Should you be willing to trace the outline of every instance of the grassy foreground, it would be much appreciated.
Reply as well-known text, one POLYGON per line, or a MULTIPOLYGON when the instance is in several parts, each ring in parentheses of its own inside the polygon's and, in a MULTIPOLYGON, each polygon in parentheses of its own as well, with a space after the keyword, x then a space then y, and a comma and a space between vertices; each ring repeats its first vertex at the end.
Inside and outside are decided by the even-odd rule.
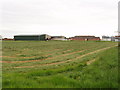
POLYGON ((35 51, 39 50, 39 49, 36 49, 36 44, 38 44, 38 42, 35 44, 29 45, 27 48, 27 45, 31 43, 28 42, 25 46, 25 44, 19 47, 20 44, 14 44, 11 42, 4 42, 3 45, 3 56, 5 55, 9 56, 9 57, 3 57, 3 61, 11 61, 11 63, 3 63, 3 88, 117 88, 118 86, 118 47, 111 47, 110 49, 104 50, 98 53, 98 52, 89 55, 89 54, 84 57, 80 58, 74 60, 75 56, 76 57, 78 57, 102 48, 112 46, 116 44, 117 43, 109 42, 62 42, 56 41, 58 42, 49 42, 51 43, 45 42, 40 42, 41 44, 37 45, 38 47, 42 45, 46 45, 46 47, 42 48, 40 47, 40 50, 46 51, 45 53, 39 52, 32 52, 30 51, 31 49, 35 51), (17 61, 25 61, 36 60, 36 59, 41 61, 39 62, 27 62, 17 63, 17 61), (78 49, 83 50, 87 49, 88 50, 82 52, 76 53, 71 53, 74 52, 78 52, 78 49), (53 50, 53 48, 56 49, 60 49, 59 52, 54 51, 50 52, 49 50, 53 50), (72 61, 67 62, 63 63, 58 63, 66 60, 70 60, 72 61), (20 52, 22 53, 18 56, 14 53, 17 53, 20 52), (14 54, 16 58, 10 57, 10 56, 14 54), (48 54, 52 56, 44 56, 44 54, 48 54), (5 51, 14 50, 10 53, 5 51), (31 57, 29 58, 20 58, 22 57, 31 57), (31 65, 35 65, 34 67, 30 67, 31 65), (63 54, 67 56, 62 57, 63 54), (71 48, 71 51, 67 50, 71 48), (12 63, 13 60, 16 63, 12 63), (40 55, 38 59, 38 54, 40 55), (35 56, 34 58, 30 56, 35 56), (52 58, 50 60, 47 58, 52 58), (60 56, 61 57, 57 57, 55 56, 60 56), (99 48, 97 47, 99 44, 99 48), (75 61, 73 61, 70 59, 72 59, 75 61), (26 49, 26 51, 23 50, 26 49), (42 57, 44 58, 39 58, 42 57), (45 60, 46 59, 47 59, 49 60, 45 60), (57 64, 52 64, 55 63, 57 64))

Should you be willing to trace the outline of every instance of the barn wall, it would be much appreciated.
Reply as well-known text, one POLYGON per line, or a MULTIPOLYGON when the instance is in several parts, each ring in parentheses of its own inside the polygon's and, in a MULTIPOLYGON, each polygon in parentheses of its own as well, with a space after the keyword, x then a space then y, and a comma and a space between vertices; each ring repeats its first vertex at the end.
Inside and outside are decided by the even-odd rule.
POLYGON ((22 36, 24 35, 14 36, 15 41, 16 40, 44 40, 42 41, 47 40, 49 40, 51 37, 48 35, 44 34, 42 35, 26 35, 22 36))
POLYGON ((14 39, 17 40, 38 40, 38 36, 14 36, 14 39))
POLYGON ((82 37, 77 37, 79 36, 70 38, 70 40, 74 40, 87 41, 99 41, 101 39, 99 37, 95 37, 91 36, 90 38, 90 36, 86 37, 88 36, 84 37, 86 36, 82 37))

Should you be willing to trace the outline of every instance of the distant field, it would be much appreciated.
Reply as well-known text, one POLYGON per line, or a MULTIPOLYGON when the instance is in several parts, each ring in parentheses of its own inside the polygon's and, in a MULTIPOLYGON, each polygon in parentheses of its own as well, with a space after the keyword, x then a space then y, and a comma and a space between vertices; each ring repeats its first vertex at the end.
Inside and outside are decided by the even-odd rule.
POLYGON ((3 88, 117 88, 118 86, 118 51, 117 42, 107 42, 93 41, 62 41, 3 41, 3 57, 2 55, 3 61, 0 63, 3 63, 3 88))

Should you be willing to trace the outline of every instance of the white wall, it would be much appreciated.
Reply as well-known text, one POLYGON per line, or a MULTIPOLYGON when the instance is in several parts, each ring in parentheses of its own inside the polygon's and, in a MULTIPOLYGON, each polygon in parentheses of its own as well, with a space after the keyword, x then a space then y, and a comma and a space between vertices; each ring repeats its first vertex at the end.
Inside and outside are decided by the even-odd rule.
POLYGON ((102 38, 102 41, 111 41, 111 38, 102 38))

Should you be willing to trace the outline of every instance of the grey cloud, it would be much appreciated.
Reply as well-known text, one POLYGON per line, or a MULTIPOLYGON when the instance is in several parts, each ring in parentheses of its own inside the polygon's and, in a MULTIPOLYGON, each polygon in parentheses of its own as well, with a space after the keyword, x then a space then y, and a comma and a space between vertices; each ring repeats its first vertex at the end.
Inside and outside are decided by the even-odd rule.
MULTIPOLYGON (((25 29, 26 31, 27 29, 26 33, 29 32, 33 33, 33 29, 36 32, 40 32, 47 33, 47 32, 51 34, 56 31, 57 33, 59 32, 62 34, 62 33, 66 35, 66 30, 73 30, 75 31, 71 33, 77 32, 80 33, 86 33, 88 29, 91 30, 92 33, 96 33, 97 34, 95 31, 97 28, 98 27, 105 30, 110 29, 112 35, 113 30, 116 29, 117 23, 117 1, 119 0, 2 0, 2 6, 0 9, 2 12, 2 27, 7 29, 13 35, 12 29, 13 29, 18 33, 22 31, 23 34, 25 29), (82 32, 78 30, 82 30, 83 28, 83 31, 82 32), (97 22, 97 27, 95 27, 95 26, 97 22), (87 25, 90 28, 86 28, 87 25), (75 28, 76 30, 72 29, 75 28), (60 30, 62 31, 61 33, 60 30)), ((98 33, 101 33, 101 31, 98 31, 98 33)), ((3 35, 5 32, 4 30, 3 35)))

